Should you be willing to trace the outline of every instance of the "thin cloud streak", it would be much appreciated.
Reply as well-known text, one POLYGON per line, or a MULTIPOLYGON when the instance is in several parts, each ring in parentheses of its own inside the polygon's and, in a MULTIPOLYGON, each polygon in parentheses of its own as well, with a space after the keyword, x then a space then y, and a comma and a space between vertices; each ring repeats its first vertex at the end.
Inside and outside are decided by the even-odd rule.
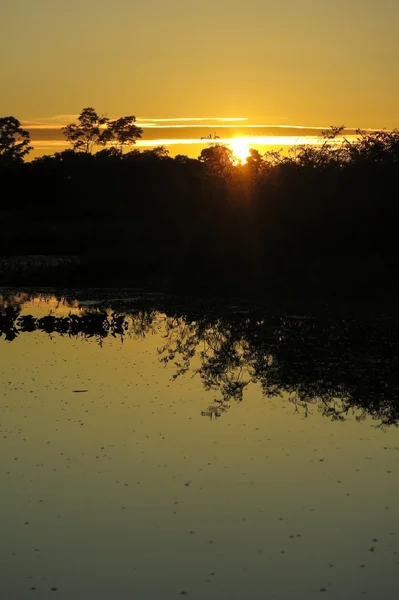
POLYGON ((33 140, 32 142, 32 146, 33 144, 35 150, 39 148, 55 147, 70 148, 71 148, 71 145, 65 140, 60 139, 60 140, 45 139, 43 140, 33 140))
MULTIPOLYGON (((198 145, 203 146, 219 144, 232 144, 235 140, 239 140, 249 144, 253 144, 265 146, 286 146, 309 145, 321 145, 326 141, 319 137, 311 136, 238 136, 236 137, 222 138, 215 140, 207 140, 183 138, 170 139, 138 140, 135 147, 151 147, 175 145, 198 145)), ((346 136, 346 139, 356 138, 358 136, 346 136)), ((339 141, 344 138, 336 138, 339 141)))
MULTIPOLYGON (((195 117, 197 118, 153 119, 143 119, 137 118, 136 124, 143 129, 161 130, 166 129, 206 129, 210 130, 215 129, 231 129, 235 127, 240 130, 270 129, 319 131, 328 130, 331 126, 319 126, 282 124, 270 123, 247 123, 248 118, 215 118, 195 117)), ((22 121, 22 125, 25 129, 32 130, 59 130, 69 123, 77 121, 78 115, 57 115, 53 117, 42 118, 32 121, 22 121)), ((358 127, 346 127, 345 131, 349 134, 356 131, 358 127)), ((370 132, 377 130, 374 128, 361 129, 370 132)))
MULTIPOLYGON (((198 123, 164 124, 160 124, 148 122, 141 122, 137 119, 136 125, 144 129, 190 129, 188 128, 207 129, 213 128, 222 129, 230 129, 234 127, 234 124, 219 124, 203 122, 204 123, 198 123)), ((287 129, 310 130, 320 131, 324 129, 328 129, 328 127, 316 126, 288 125, 266 124, 246 124, 237 124, 237 129, 251 129, 272 128, 287 129)), ((34 122, 21 122, 22 126, 27 129, 33 130, 40 129, 59 130, 66 125, 62 123, 34 122)), ((77 119, 70 119, 68 123, 72 122, 77 119)), ((355 128, 346 128, 351 130, 355 128)))
MULTIPOLYGON (((184 127, 188 123, 206 122, 221 123, 229 122, 229 123, 249 121, 247 117, 190 117, 168 118, 157 118, 137 117, 136 120, 137 124, 141 127, 154 127, 158 123, 171 123, 171 125, 167 125, 163 127, 173 127, 172 123, 184 123, 184 125, 174 125, 184 127)), ((33 129, 58 129, 72 122, 77 122, 79 115, 77 114, 60 114, 49 117, 41 117, 34 119, 27 119, 22 121, 22 125, 26 128, 33 129)))
POLYGON ((169 118, 152 118, 138 117, 137 119, 138 123, 140 120, 151 122, 187 122, 206 121, 229 122, 233 122, 237 121, 238 122, 246 121, 249 119, 246 117, 191 117, 169 118))
MULTIPOLYGON (((238 137, 221 138, 216 140, 203 140, 195 138, 163 138, 148 140, 138 140, 131 148, 141 147, 145 148, 161 146, 180 145, 198 145, 204 147, 208 145, 223 144, 229 145, 238 139, 244 141, 249 144, 266 145, 273 145, 292 146, 300 144, 319 144, 323 142, 320 138, 309 136, 303 136, 299 137, 291 136, 236 136, 238 137)), ((65 140, 34 140, 34 144, 35 148, 46 147, 71 147, 65 140)))
POLYGON ((21 120, 21 125, 28 129, 59 129, 64 126, 68 124, 77 120, 79 115, 75 114, 60 114, 49 117, 40 117, 33 119, 27 120, 21 120))

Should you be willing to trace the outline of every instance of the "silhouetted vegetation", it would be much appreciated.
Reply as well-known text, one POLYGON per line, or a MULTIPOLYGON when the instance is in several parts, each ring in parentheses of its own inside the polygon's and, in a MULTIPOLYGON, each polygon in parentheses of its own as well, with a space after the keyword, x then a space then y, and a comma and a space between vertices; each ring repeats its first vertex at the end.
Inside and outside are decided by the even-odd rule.
MULTIPOLYGON (((78 118, 78 123, 72 123, 63 128, 63 132, 66 138, 72 145, 74 150, 86 153, 91 153, 95 146, 105 146, 110 143, 115 144, 121 154, 125 145, 135 145, 136 139, 141 138, 142 129, 135 125, 136 117, 131 115, 120 118, 116 120, 110 121, 107 117, 98 115, 94 108, 88 107, 83 109, 78 118)), ((119 155, 114 152, 113 155, 119 155)))
MULTIPOLYGON (((287 157, 278 152, 261 153, 252 149, 246 164, 233 164, 230 148, 217 144, 204 148, 198 160, 180 155, 172 159, 165 148, 141 151, 127 149, 141 134, 134 117, 125 117, 109 123, 88 107, 80 115, 78 124, 66 127, 66 133, 77 151, 69 150, 22 164, 13 163, 0 171, 0 187, 11 192, 4 196, 0 209, 3 226, 0 248, 1 255, 50 254, 79 256, 79 265, 44 273, 43 280, 34 279, 31 283, 115 284, 143 286, 149 289, 239 292, 246 290, 275 289, 299 290, 306 294, 319 290, 348 293, 353 290, 395 289, 399 271, 399 258, 396 240, 399 212, 399 131, 358 132, 357 141, 342 139, 342 127, 333 127, 323 133, 322 143, 317 146, 296 146, 287 157), (93 155, 89 152, 99 143, 111 145, 93 155)), ((21 282, 20 277, 10 270, 2 273, 2 283, 21 282)))
MULTIPOLYGON (((38 319, 28 314, 20 315, 20 308, 30 296, 26 294, 16 301, 12 296, 3 299, 3 309, 0 313, 0 336, 10 341, 23 334, 35 331, 66 336, 81 336, 95 339, 101 344, 109 335, 122 340, 125 336, 144 337, 155 332, 162 332, 162 346, 158 348, 159 361, 172 366, 172 379, 188 373, 199 376, 205 389, 212 391, 213 401, 201 414, 212 418, 218 417, 229 408, 232 400, 241 401, 245 398, 245 389, 251 384, 259 385, 265 398, 284 396, 301 415, 307 416, 315 410, 334 420, 343 420, 352 412, 359 421, 369 414, 382 425, 397 425, 399 418, 399 372, 397 366, 399 351, 399 316, 373 316, 325 313, 316 317, 273 313, 262 310, 247 310, 243 308, 208 307, 191 302, 174 305, 174 300, 143 298, 110 301, 102 298, 79 311, 62 317, 51 313, 38 319)), ((71 301, 70 306, 76 308, 76 302, 71 301)))
POLYGON ((0 118, 0 167, 9 166, 13 164, 23 162, 23 158, 33 149, 30 145, 30 136, 28 131, 22 129, 20 122, 12 116, 0 118))

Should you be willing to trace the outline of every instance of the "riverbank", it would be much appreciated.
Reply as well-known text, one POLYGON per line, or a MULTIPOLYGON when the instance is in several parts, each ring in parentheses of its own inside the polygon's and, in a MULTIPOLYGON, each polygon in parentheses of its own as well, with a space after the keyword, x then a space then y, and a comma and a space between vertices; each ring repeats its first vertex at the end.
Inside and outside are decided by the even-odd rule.
POLYGON ((290 264, 260 277, 253 273, 235 274, 227 270, 223 273, 189 272, 171 268, 170 271, 140 270, 137 265, 126 263, 101 263, 78 256, 27 255, 0 257, 0 288, 14 289, 54 291, 59 294, 61 290, 73 290, 82 300, 90 298, 106 298, 116 290, 124 296, 142 295, 166 298, 170 296, 174 305, 179 299, 185 302, 190 298, 190 303, 204 302, 225 307, 227 302, 236 305, 269 305, 275 312, 280 310, 305 314, 335 309, 378 312, 395 311, 399 303, 399 266, 395 259, 377 262, 355 260, 335 261, 306 265, 290 264))

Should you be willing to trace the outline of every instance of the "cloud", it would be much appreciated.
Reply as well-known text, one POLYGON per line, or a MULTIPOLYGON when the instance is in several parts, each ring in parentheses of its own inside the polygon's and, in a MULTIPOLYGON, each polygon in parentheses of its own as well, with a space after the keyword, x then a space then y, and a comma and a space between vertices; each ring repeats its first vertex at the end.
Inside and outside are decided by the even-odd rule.
POLYGON ((249 119, 246 117, 189 117, 167 118, 150 118, 138 117, 136 121, 146 120, 144 121, 157 123, 160 122, 191 122, 204 121, 229 122, 246 121, 249 119))
POLYGON ((64 126, 72 122, 76 121, 79 115, 75 114, 60 114, 49 117, 39 117, 28 120, 22 121, 21 123, 24 128, 31 129, 59 129, 64 126))
MULTIPOLYGON (((216 143, 229 145, 236 139, 242 140, 248 144, 254 144, 260 146, 285 146, 292 147, 298 145, 319 145, 324 142, 320 137, 310 136, 290 136, 244 136, 221 138, 216 141, 214 139, 206 140, 201 139, 179 138, 174 139, 170 138, 145 140, 138 140, 135 147, 151 147, 175 145, 199 145, 203 146, 207 144, 213 145, 216 143)), ((355 139, 356 136, 347 136, 347 139, 355 139)))
MULTIPOLYGON (((157 127, 159 123, 169 123, 169 125, 159 125, 159 127, 178 126, 183 127, 190 123, 194 124, 198 122, 228 123, 243 122, 249 120, 245 117, 188 117, 166 118, 153 118, 137 117, 137 124, 141 127, 157 127), (174 123, 177 125, 172 125, 174 123)), ((29 119, 22 121, 23 127, 30 129, 58 129, 72 122, 77 121, 79 114, 58 114, 50 117, 40 117, 29 119)))
MULTIPOLYGON (((137 125, 145 129, 172 129, 178 129, 193 128, 213 130, 214 129, 235 128, 252 130, 259 129, 276 129, 298 131, 305 130, 318 132, 331 127, 326 125, 320 126, 298 125, 275 123, 248 123, 249 119, 246 117, 174 117, 167 118, 137 117, 137 125)), ((58 130, 70 123, 77 121, 79 114, 58 114, 53 116, 28 119, 22 122, 22 126, 29 130, 58 130)), ((346 127, 345 132, 350 133, 355 131, 356 127, 346 127)), ((286 120, 285 117, 276 117, 276 120, 286 120)), ((375 129, 364 129, 364 131, 375 131, 375 129)))

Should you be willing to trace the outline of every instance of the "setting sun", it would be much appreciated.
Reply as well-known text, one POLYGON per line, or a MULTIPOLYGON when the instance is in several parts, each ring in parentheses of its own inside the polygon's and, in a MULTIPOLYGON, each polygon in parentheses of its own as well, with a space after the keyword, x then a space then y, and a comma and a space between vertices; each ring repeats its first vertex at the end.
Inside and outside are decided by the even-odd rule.
POLYGON ((248 141, 244 138, 236 138, 229 144, 234 154, 234 157, 237 163, 244 164, 249 156, 250 152, 249 151, 250 147, 248 141))

